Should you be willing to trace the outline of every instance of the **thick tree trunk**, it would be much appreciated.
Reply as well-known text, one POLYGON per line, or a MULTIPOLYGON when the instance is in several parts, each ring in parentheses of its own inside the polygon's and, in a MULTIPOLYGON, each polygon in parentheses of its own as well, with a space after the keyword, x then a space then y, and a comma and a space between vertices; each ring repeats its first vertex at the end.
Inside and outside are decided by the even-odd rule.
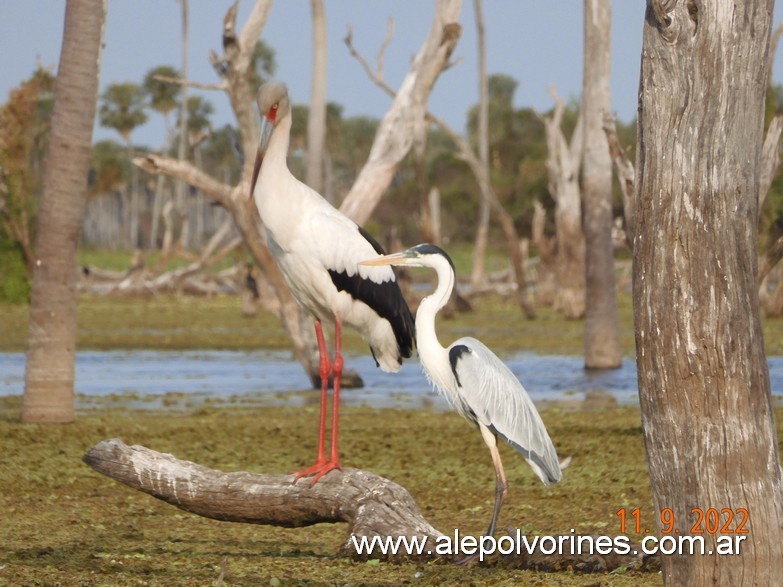
MULTIPOLYGON (((323 523, 347 523, 349 527, 338 555, 363 560, 374 558, 397 562, 413 558, 420 560, 440 558, 447 560, 453 559, 444 549, 446 536, 424 519, 410 493, 398 484, 369 472, 350 468, 332 471, 313 486, 307 477, 293 483, 293 475, 256 474, 247 472, 225 473, 140 446, 128 446, 118 439, 102 441, 90 449, 82 458, 88 465, 100 473, 188 512, 216 520, 297 528, 323 523), (420 555, 408 556, 401 547, 397 552, 382 553, 378 547, 372 554, 358 552, 352 538, 369 540, 403 536, 428 540, 420 555)), ((645 565, 639 544, 630 543, 630 554, 553 554, 535 546, 529 554, 523 547, 519 553, 493 557, 493 563, 508 567, 552 571, 571 569, 583 572, 609 572, 616 569, 642 569, 645 565)))
MULTIPOLYGON (((738 556, 670 556, 663 559, 664 583, 671 585, 778 585, 783 569, 783 492, 775 423, 758 304, 756 252, 760 164, 772 0, 749 0, 737 3, 702 3, 649 0, 645 19, 640 89, 633 288, 639 385, 643 427, 656 513, 669 507, 681 536, 699 531, 708 549, 715 550, 718 535, 698 525, 697 512, 715 508, 730 532, 735 531, 743 509, 749 512, 746 539, 738 556)), ((654 515, 662 531, 660 515, 654 515)))
POLYGON ((69 0, 66 6, 64 34, 58 72, 48 154, 42 195, 40 200, 29 324, 28 345, 22 418, 26 422, 68 422, 74 420, 74 362, 76 339, 76 254, 84 216, 86 182, 96 107, 101 49, 106 12, 106 0, 69 0))
POLYGON ((619 368, 622 362, 617 311, 614 261, 612 199, 612 165, 607 138, 603 130, 603 114, 610 111, 611 7, 610 0, 584 0, 584 69, 582 102, 584 126, 584 145, 582 167, 582 191, 584 206, 583 226, 585 241, 585 367, 589 369, 619 368))

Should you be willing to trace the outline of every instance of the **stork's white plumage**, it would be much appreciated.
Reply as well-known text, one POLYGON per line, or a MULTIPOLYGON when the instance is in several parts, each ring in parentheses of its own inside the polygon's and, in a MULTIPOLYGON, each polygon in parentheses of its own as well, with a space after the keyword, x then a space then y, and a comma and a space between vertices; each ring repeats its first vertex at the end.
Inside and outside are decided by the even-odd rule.
POLYGON ((334 208, 316 192, 290 174, 286 161, 292 123, 291 107, 286 86, 281 83, 268 83, 259 88, 258 105, 262 123, 260 144, 253 177, 251 192, 266 230, 268 244, 293 295, 315 317, 321 362, 322 397, 318 455, 314 465, 300 472, 296 476, 314 475, 313 483, 330 470, 340 467, 337 439, 340 380, 342 372, 341 327, 347 325, 357 330, 368 343, 378 366, 385 371, 398 372, 403 359, 411 356, 415 340, 413 317, 402 296, 392 267, 359 267, 360 261, 384 254, 379 244, 354 222, 334 208), (329 460, 325 458, 325 416, 327 409, 327 387, 330 370, 334 381, 331 452, 329 460), (330 366, 320 321, 335 322, 335 360, 330 366))
POLYGON ((397 265, 428 267, 437 270, 438 282, 435 292, 422 300, 416 313, 417 346, 421 363, 428 378, 449 400, 458 412, 470 421, 477 424, 490 450, 496 474, 496 502, 487 535, 493 535, 501 506, 508 488, 508 484, 497 447, 496 438, 500 436, 522 455, 534 471, 545 484, 557 483, 561 478, 562 474, 556 451, 543 422, 527 392, 517 378, 499 358, 481 342, 471 337, 462 338, 445 348, 439 343, 434 325, 437 312, 448 302, 455 282, 454 266, 448 255, 439 247, 424 243, 401 253, 381 257, 361 263, 368 266, 397 265))

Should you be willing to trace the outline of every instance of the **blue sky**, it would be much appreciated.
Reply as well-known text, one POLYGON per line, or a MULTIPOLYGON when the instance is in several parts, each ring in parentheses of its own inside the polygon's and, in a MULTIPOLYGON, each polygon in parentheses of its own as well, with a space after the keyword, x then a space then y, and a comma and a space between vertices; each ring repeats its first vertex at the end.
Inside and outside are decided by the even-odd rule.
MULTIPOLYGON (((544 112, 552 106, 546 89, 553 83, 563 97, 578 97, 581 90, 582 50, 582 0, 484 0, 489 73, 504 73, 517 80, 516 107, 531 106, 544 112)), ((384 60, 385 79, 397 87, 430 28, 435 3, 423 0, 325 0, 328 31, 328 99, 344 105, 344 116, 363 115, 382 117, 391 100, 368 79, 358 63, 350 56, 343 42, 349 24, 353 27, 354 45, 373 63, 391 16, 395 21, 395 35, 384 60)), ((160 64, 180 65, 180 4, 175 0, 110 0, 101 75, 101 89, 112 83, 131 81, 140 83, 147 71, 160 64)), ((38 62, 56 67, 59 56, 65 4, 62 0, 3 0, 0 21, 0 55, 4 56, 0 74, 0 101, 5 101, 9 91, 30 75, 38 62)), ((261 36, 276 52, 278 67, 276 78, 288 83, 294 102, 307 103, 309 99, 311 52, 310 0, 276 0, 261 36)), ((621 120, 628 122, 635 116, 645 0, 613 0, 612 55, 612 106, 621 120)), ((463 34, 453 56, 462 60, 441 76, 431 97, 430 109, 460 131, 464 130, 467 110, 478 101, 477 52, 472 0, 463 0, 461 19, 463 34)), ((208 61, 209 49, 221 49, 222 17, 232 2, 225 0, 190 0, 190 78, 205 83, 218 81, 208 61)), ((134 132, 134 143, 156 147, 163 141, 162 121, 153 112, 148 123, 134 132)), ((215 105, 214 125, 218 127, 233 121, 227 98, 220 92, 200 92, 215 105)), ((252 5, 252 0, 240 0, 239 22, 241 26, 252 5)), ((118 138, 114 131, 96 126, 95 139, 118 138)), ((780 2, 775 6, 774 24, 783 22, 783 7, 780 2)), ((783 82, 783 63, 776 63, 773 80, 783 82)))

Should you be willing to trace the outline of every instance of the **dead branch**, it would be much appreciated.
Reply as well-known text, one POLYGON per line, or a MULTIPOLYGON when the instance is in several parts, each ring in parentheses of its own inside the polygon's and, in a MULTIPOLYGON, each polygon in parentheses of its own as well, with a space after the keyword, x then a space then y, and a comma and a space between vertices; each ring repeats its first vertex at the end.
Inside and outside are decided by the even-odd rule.
POLYGON ((610 153, 622 192, 624 207, 625 235, 627 245, 632 251, 633 241, 635 212, 634 201, 635 179, 635 168, 628 158, 618 139, 616 128, 616 120, 610 113, 604 112, 603 129, 607 137, 610 153))
POLYGON ((537 316, 528 296, 524 260, 519 244, 520 240, 511 215, 503 208, 492 187, 487 168, 483 165, 466 140, 447 125, 444 121, 428 112, 427 118, 439 127, 456 145, 462 158, 467 162, 483 194, 489 203, 503 231, 511 259, 516 285, 516 295, 518 304, 528 319, 533 319, 537 316))
POLYGON ((416 137, 422 135, 426 130, 424 119, 427 101, 437 79, 448 63, 451 54, 461 34, 461 27, 458 21, 462 0, 438 0, 432 25, 427 38, 415 58, 397 93, 391 106, 379 125, 368 159, 342 203, 340 210, 358 223, 365 223, 377 205, 389 184, 399 164, 411 148, 416 137))
POLYGON ((116 439, 102 441, 87 452, 82 459, 96 471, 186 511, 217 520, 297 528, 322 523, 349 523, 348 537, 340 549, 343 555, 357 556, 349 535, 362 536, 426 536, 434 540, 441 536, 422 516, 410 494, 401 486, 369 472, 353 469, 332 472, 311 488, 309 478, 293 483, 293 475, 256 474, 245 472, 228 473, 208 468, 139 446, 128 446, 116 439))
POLYGON ((227 86, 225 82, 221 83, 206 83, 198 82, 181 78, 161 75, 154 75, 153 78, 162 82, 187 87, 191 87, 204 90, 218 90, 225 91, 227 86))
MULTIPOLYGON (((527 291, 523 261, 517 245, 519 239, 511 217, 500 204, 485 172, 481 170, 480 162, 467 142, 441 119, 430 112, 426 110, 424 115, 426 120, 436 125, 455 142, 462 156, 470 166, 482 191, 489 190, 488 198, 497 216, 509 244, 517 287, 517 298, 521 308, 528 318, 535 318, 535 311, 527 297, 527 291)), ((354 47, 352 41, 352 33, 349 27, 348 33, 344 39, 350 53, 361 65, 370 79, 396 101, 399 94, 383 80, 381 59, 383 46, 378 56, 379 61, 377 70, 373 71, 368 62, 354 47)), ((387 37, 391 32, 391 26, 387 37)))
MULTIPOLYGON (((369 472, 350 468, 331 472, 312 487, 308 478, 294 483, 292 475, 258 474, 246 472, 225 472, 209 468, 140 446, 128 446, 118 439, 104 440, 88 450, 82 460, 98 472, 183 510, 200 516, 223 521, 298 528, 324 523, 348 523, 348 531, 339 552, 340 556, 361 559, 372 558, 356 551, 350 536, 367 539, 404 536, 426 537, 429 547, 418 557, 409 556, 401 549, 395 554, 382 554, 377 548, 372 557, 395 562, 413 558, 451 560, 437 549, 446 536, 433 527, 422 515, 410 493, 399 484, 369 472)), ((553 571, 571 569, 583 572, 607 572, 621 568, 642 569, 644 562, 640 555, 546 555, 537 547, 533 553, 497 557, 498 564, 510 567, 553 571)), ((639 546, 631 543, 629 552, 641 552, 639 546)))
POLYGON ((783 116, 777 115, 771 121, 764 139, 762 147, 760 176, 759 180, 758 207, 760 213, 770 189, 773 180, 777 173, 780 163, 780 138, 783 131, 783 116))
POLYGON ((151 154, 133 159, 133 163, 145 171, 153 175, 165 175, 182 180, 201 191, 221 205, 229 208, 234 190, 227 185, 219 182, 187 161, 176 160, 151 154))

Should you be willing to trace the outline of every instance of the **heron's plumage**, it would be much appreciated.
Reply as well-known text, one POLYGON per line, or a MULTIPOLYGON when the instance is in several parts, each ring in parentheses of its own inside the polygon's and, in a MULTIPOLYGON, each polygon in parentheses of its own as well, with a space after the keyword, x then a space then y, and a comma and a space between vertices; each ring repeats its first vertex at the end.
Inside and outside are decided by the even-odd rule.
POLYGON ((453 369, 460 398, 470 410, 475 420, 482 423, 519 451, 544 483, 557 483, 562 475, 556 451, 542 420, 527 392, 514 374, 493 352, 477 339, 466 337, 456 341, 448 349, 468 349, 460 352, 453 369))

